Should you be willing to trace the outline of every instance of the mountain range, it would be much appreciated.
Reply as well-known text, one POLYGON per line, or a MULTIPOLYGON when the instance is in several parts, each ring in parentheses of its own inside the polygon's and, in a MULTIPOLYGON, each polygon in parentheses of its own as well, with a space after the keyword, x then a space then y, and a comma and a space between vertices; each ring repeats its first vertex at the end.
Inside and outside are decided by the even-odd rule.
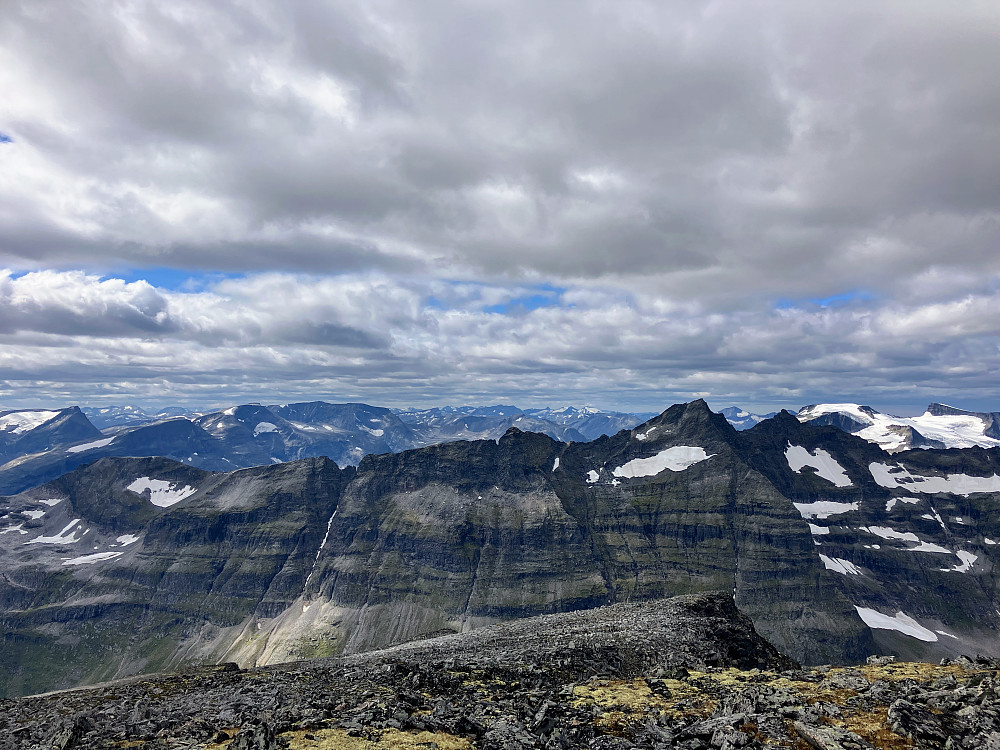
MULTIPOLYGON (((461 632, 517 617, 712 590, 727 590, 761 633, 788 655, 807 663, 856 661, 877 650, 918 659, 999 651, 1000 599, 994 567, 1000 535, 1000 448, 910 450, 893 453, 836 427, 807 424, 785 411, 741 432, 701 401, 676 405, 643 424, 588 442, 565 442, 512 427, 498 440, 464 440, 362 457, 357 467, 314 457, 232 471, 209 471, 165 458, 107 456, 0 502, 0 628, 4 634, 1 684, 7 694, 22 694, 207 661, 235 661, 246 666, 365 650, 442 632, 461 632)), ((205 433, 257 429, 262 413, 233 408, 198 427, 205 433)), ((292 423, 309 417, 301 404, 291 411, 267 413, 292 423)))
POLYGON ((581 442, 635 426, 648 416, 576 408, 519 410, 515 407, 450 407, 420 410, 394 410, 357 403, 337 404, 319 402, 273 405, 245 404, 210 413, 186 412, 179 408, 168 408, 151 415, 134 406, 0 411, 0 494, 13 494, 55 478, 77 467, 107 456, 163 456, 209 471, 224 471, 319 456, 329 457, 340 466, 357 465, 364 455, 405 450, 453 440, 498 439, 511 427, 544 434, 565 442, 581 442))

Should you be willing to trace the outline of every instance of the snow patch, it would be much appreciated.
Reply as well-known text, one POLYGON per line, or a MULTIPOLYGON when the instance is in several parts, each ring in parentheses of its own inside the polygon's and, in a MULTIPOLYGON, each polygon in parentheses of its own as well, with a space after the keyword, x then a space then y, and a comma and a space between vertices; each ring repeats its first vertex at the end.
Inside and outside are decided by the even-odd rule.
POLYGON ((21 512, 22 514, 32 519, 33 520, 37 520, 45 515, 46 511, 42 510, 26 510, 21 512))
POLYGON ((831 557, 821 554, 819 556, 826 569, 845 575, 862 575, 862 571, 859 567, 848 561, 840 558, 831 557))
POLYGON ((557 456, 554 460, 552 471, 554 472, 559 468, 560 462, 560 457, 557 456))
POLYGON ((896 504, 900 502, 907 504, 917 504, 922 502, 920 498, 902 497, 897 498, 892 498, 886 502, 886 512, 891 511, 896 504))
POLYGON ((66 449, 68 453, 76 453, 96 448, 104 447, 114 441, 114 437, 97 440, 83 444, 70 447, 66 449))
POLYGON ((945 477, 914 475, 901 467, 877 462, 873 462, 868 466, 872 476, 880 486, 891 489, 902 488, 912 492, 929 493, 948 493, 965 496, 975 493, 1000 492, 1000 476, 995 474, 990 477, 976 477, 963 474, 946 475, 945 477))
POLYGON ((57 534, 53 536, 40 536, 26 542, 25 545, 34 544, 68 544, 80 541, 76 536, 78 529, 73 529, 79 524, 81 519, 75 519, 68 524, 57 534))
POLYGON ((817 448, 811 453, 803 447, 789 444, 785 452, 786 459, 791 469, 796 473, 800 473, 802 469, 807 466, 815 469, 818 476, 832 483, 838 487, 845 487, 853 485, 843 468, 832 455, 822 448, 817 448))
POLYGON ((125 488, 137 494, 143 494, 147 488, 150 492, 150 502, 159 507, 169 507, 194 494, 198 489, 186 485, 181 488, 174 484, 165 480, 152 479, 148 477, 139 477, 125 488))
POLYGON ((598 472, 594 470, 588 471, 586 482, 591 484, 596 483, 599 478, 598 472))
POLYGON ((127 546, 134 543, 138 541, 139 537, 134 535, 127 534, 117 537, 117 541, 122 547, 127 546))
POLYGON ((922 541, 915 547, 907 548, 907 551, 911 551, 946 554, 951 554, 951 550, 930 542, 922 541))
POLYGON ((792 503, 804 518, 825 519, 833 515, 837 515, 858 510, 860 501, 856 501, 848 503, 829 501, 816 501, 811 503, 792 503))
POLYGON ((38 501, 50 507, 53 507, 64 501, 64 498, 51 498, 49 499, 42 499, 38 501))
POLYGON ((63 566, 75 566, 95 563, 104 560, 113 559, 122 555, 122 552, 101 552, 99 553, 91 554, 65 560, 62 563, 63 566))
POLYGON ((278 433, 278 427, 272 423, 264 421, 260 422, 254 427, 253 432, 254 437, 257 437, 262 434, 267 433, 278 433))
POLYGON ((947 531, 947 528, 943 520, 938 512, 932 506, 931 510, 932 512, 928 514, 922 514, 920 517, 923 519, 936 521, 941 527, 943 530, 947 531))
POLYGON ((23 523, 16 526, 11 526, 0 530, 0 535, 1 535, 13 532, 17 532, 22 535, 26 535, 29 533, 23 529, 23 523))
POLYGON ((950 568, 940 569, 944 572, 955 572, 966 573, 971 571, 973 565, 978 558, 978 556, 969 552, 960 550, 955 553, 956 555, 961 561, 960 563, 950 568))
POLYGON ((937 635, 921 625, 903 612, 899 610, 893 617, 869 608, 854 606, 863 621, 872 629, 882 629, 893 630, 925 642, 934 642, 938 641, 937 635))
POLYGON ((614 469, 612 473, 617 477, 630 478, 649 476, 654 476, 665 470, 676 472, 684 471, 691 466, 710 458, 716 454, 707 454, 703 447, 692 446, 676 446, 666 449, 651 457, 634 459, 614 469))
POLYGON ((810 523, 808 523, 809 528, 811 535, 815 536, 824 535, 828 535, 830 531, 829 527, 821 526, 810 523))
POLYGON ((920 541, 917 535, 912 532, 900 532, 889 527, 875 526, 866 527, 862 525, 861 529, 879 537, 885 539, 896 539, 909 542, 919 543, 920 541))
POLYGON ((998 543, 997 542, 988 537, 984 537, 984 543, 988 545, 995 545, 998 543))

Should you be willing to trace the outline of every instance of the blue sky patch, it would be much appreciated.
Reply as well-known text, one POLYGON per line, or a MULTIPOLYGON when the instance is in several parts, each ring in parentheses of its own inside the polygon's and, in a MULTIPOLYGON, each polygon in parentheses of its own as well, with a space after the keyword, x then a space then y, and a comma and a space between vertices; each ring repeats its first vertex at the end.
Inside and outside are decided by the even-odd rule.
POLYGON ((785 309, 809 307, 830 308, 844 307, 852 303, 862 301, 870 301, 875 299, 875 295, 866 290, 854 290, 843 293, 821 298, 810 298, 794 300, 780 299, 773 305, 777 309, 785 309))
POLYGON ((484 312, 506 314, 513 312, 522 312, 531 311, 543 307, 555 306, 559 304, 559 293, 553 292, 539 293, 515 297, 503 303, 484 307, 484 312))
POLYGON ((139 268, 116 272, 107 275, 108 278, 120 278, 128 282, 144 280, 154 287, 171 291, 197 291, 223 280, 241 278, 246 274, 173 268, 167 267, 156 267, 154 268, 139 268))

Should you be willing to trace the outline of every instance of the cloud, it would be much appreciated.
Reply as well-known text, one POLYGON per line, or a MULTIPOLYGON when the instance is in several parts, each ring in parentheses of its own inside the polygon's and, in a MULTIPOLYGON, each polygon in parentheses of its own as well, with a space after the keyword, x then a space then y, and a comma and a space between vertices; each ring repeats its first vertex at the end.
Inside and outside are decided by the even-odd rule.
POLYGON ((0 277, 0 368, 7 402, 12 395, 28 393, 32 404, 74 393, 73 400, 209 403, 219 405, 240 400, 353 399, 398 405, 435 401, 487 400, 497 393, 527 404, 566 399, 648 410, 706 393, 719 401, 729 398, 789 406, 835 397, 917 409, 921 400, 948 399, 983 404, 1000 395, 993 373, 1000 364, 1000 324, 992 313, 1000 302, 1000 289, 990 283, 960 301, 911 303, 855 297, 831 307, 814 303, 710 313, 697 304, 665 306, 660 298, 616 289, 571 288, 546 290, 543 305, 516 305, 532 291, 530 287, 443 283, 377 274, 330 277, 272 273, 217 281, 198 291, 174 291, 77 272, 47 272, 0 277))
POLYGON ((28 207, 40 241, 32 243, 14 217, 0 224, 0 236, 13 237, 7 263, 72 266, 127 262, 237 270, 294 269, 323 272, 414 267, 430 274, 545 277, 562 280, 652 279, 672 295, 705 295, 739 283, 755 294, 821 297, 855 286, 861 264, 870 286, 882 289, 941 260, 952 268, 997 268, 995 190, 1000 169, 995 126, 1000 100, 988 74, 1000 61, 994 40, 999 20, 978 3, 957 7, 885 2, 804 8, 798 3, 618 4, 610 8, 559 3, 440 4, 419 9, 405 3, 251 3, 224 11, 199 4, 79 3, 67 10, 20 3, 0 21, 9 130, 17 136, 1 192, 28 207), (243 247, 284 247, 286 252, 237 252, 243 247))
POLYGON ((83 0, 66 7, 15 1, 0 18, 0 94, 4 102, 0 180, 0 264, 13 270, 0 287, 0 334, 8 344, 8 399, 32 378, 100 394, 101 378, 158 393, 210 398, 237 383, 378 398, 461 398, 497 388, 525 397, 555 391, 645 404, 706 391, 769 403, 823 393, 876 393, 886 400, 969 391, 969 398, 994 398, 994 389, 977 374, 994 365, 998 335, 986 311, 998 295, 1000 94, 990 73, 1000 67, 1000 20, 990 3, 876 2, 802 5, 791 0, 590 4, 556 2, 317 3, 255 0, 235 6, 83 0), (187 294, 115 278, 141 278, 143 267, 222 272, 239 278, 187 294), (860 291, 870 296, 827 309, 808 303, 860 291))

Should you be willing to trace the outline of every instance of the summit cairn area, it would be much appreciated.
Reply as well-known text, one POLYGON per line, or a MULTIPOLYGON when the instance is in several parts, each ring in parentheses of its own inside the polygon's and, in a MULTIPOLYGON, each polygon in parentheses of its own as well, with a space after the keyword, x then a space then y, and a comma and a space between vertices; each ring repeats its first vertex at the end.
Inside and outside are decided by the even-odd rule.
POLYGON ((988 748, 1000 741, 1000 706, 997 701, 995 664, 962 659, 942 665, 895 663, 891 657, 872 657, 864 666, 802 669, 767 643, 724 593, 709 593, 537 617, 339 659, 321 659, 243 671, 231 663, 170 675, 140 677, 93 687, 0 701, 0 748, 79 750, 114 747, 224 750, 440 748, 446 750, 529 748, 686 748, 693 750, 716 748, 988 748))

